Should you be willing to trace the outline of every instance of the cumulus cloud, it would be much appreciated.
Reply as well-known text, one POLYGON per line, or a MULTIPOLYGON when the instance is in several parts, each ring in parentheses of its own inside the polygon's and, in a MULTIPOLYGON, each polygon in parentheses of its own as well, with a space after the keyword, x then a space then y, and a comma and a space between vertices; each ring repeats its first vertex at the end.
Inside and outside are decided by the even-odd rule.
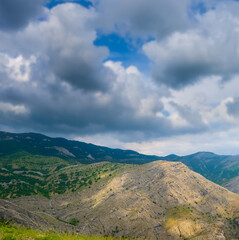
POLYGON ((201 128, 202 132, 206 132, 210 130, 212 132, 217 132, 226 131, 238 126, 238 122, 236 118, 228 113, 228 103, 229 105, 234 101, 232 100, 238 96, 238 94, 236 90, 238 85, 238 77, 233 78, 228 82, 221 82, 221 77, 208 77, 203 79, 199 82, 193 85, 186 87, 182 90, 170 90, 171 96, 162 99, 164 106, 168 113, 169 117, 168 117, 175 125, 184 126, 192 125, 195 128, 201 128))
POLYGON ((79 4, 63 3, 50 9, 44 9, 45 16, 39 21, 34 21, 37 14, 19 27, 20 31, 0 31, 0 126, 5 129, 42 132, 49 134, 80 136, 84 139, 94 139, 95 135, 98 142, 106 136, 106 140, 124 146, 123 142, 146 141, 154 139, 164 139, 175 135, 182 143, 184 134, 199 135, 208 131, 215 132, 230 129, 237 124, 232 113, 236 111, 238 80, 237 76, 227 82, 222 80, 238 74, 238 29, 237 4, 218 7, 190 20, 189 7, 192 1, 186 0, 180 1, 132 0, 128 1, 104 0, 94 2, 93 7, 85 8, 79 4), (144 45, 143 50, 154 63, 152 72, 154 80, 132 64, 128 67, 125 63, 108 60, 110 50, 105 47, 98 47, 93 44, 99 32, 130 35, 144 40, 151 36, 156 39, 144 45))
POLYGON ((7 126, 13 128, 23 129, 26 125, 33 130, 55 134, 59 132, 63 134, 85 135, 104 134, 113 134, 123 141, 139 141, 148 138, 155 138, 187 132, 197 132, 202 130, 192 126, 175 127, 169 118, 162 114, 164 107, 160 99, 163 96, 167 96, 167 91, 158 88, 148 79, 133 66, 125 68, 119 63, 111 62, 106 62, 105 67, 109 68, 114 73, 115 77, 112 87, 105 92, 87 92, 77 88, 74 88, 58 80, 56 76, 52 78, 46 75, 36 81, 34 68, 38 67, 36 62, 32 68, 33 71, 31 81, 27 82, 15 82, 13 86, 12 81, 6 81, 1 83, 0 94, 0 101, 7 106, 23 106, 27 110, 26 114, 18 116, 16 122, 14 117, 17 113, 0 110, 0 123, 3 127, 7 122, 7 126))
POLYGON ((0 111, 4 113, 11 112, 15 113, 16 115, 21 114, 26 114, 27 112, 27 110, 24 105, 14 105, 7 103, 1 103, 0 101, 0 111))
POLYGON ((31 21, 36 19, 43 14, 43 0, 33 0, 35 1, 29 0, 1 0, 0 3, 0 29, 5 31, 12 30, 18 30, 26 26, 31 21))
POLYGON ((175 32, 165 40, 159 41, 155 40, 145 44, 143 48, 148 57, 154 62, 152 73, 153 77, 158 83, 163 84, 175 89, 179 89, 198 81, 203 77, 215 75, 222 76, 225 80, 230 79, 233 75, 238 74, 239 54, 238 42, 239 38, 239 34, 238 30, 239 26, 239 18, 236 13, 239 9, 238 3, 230 3, 232 4, 218 6, 216 10, 211 10, 202 16, 198 16, 198 24, 197 28, 189 30, 185 32, 175 32))
POLYGON ((110 80, 110 74, 102 64, 102 61, 107 57, 108 53, 107 49, 102 47, 95 47, 93 43, 96 38, 96 33, 91 23, 95 17, 95 13, 93 9, 88 9, 76 4, 64 4, 64 5, 56 7, 52 10, 48 22, 43 25, 43 35, 45 36, 47 52, 49 58, 49 62, 55 74, 61 79, 77 87, 87 90, 101 90, 106 88, 110 80))
POLYGON ((34 56, 31 56, 30 59, 24 59, 20 54, 18 57, 14 58, 9 57, 7 54, 0 54, 0 60, 1 58, 0 66, 0 70, 4 71, 8 74, 9 78, 16 81, 25 82, 29 81, 30 77, 30 74, 31 64, 35 63, 36 60, 34 56))
POLYGON ((93 43, 96 38, 96 32, 91 23, 96 15, 93 9, 87 9, 78 4, 73 4, 69 3, 59 5, 52 9, 47 11, 46 19, 37 23, 32 23, 25 29, 20 32, 14 33, 0 33, 1 41, 1 49, 5 49, 4 55, 8 59, 12 59, 8 69, 16 79, 27 80, 29 73, 29 66, 27 64, 27 59, 36 59, 37 65, 41 69, 37 69, 38 79, 43 75, 42 69, 45 72, 49 71, 61 81, 80 89, 87 91, 105 91, 111 83, 113 76, 109 70, 103 66, 102 62, 108 55, 108 50, 104 47, 96 47, 93 43), (23 59, 25 62, 23 65, 23 59))
POLYGON ((201 114, 197 111, 199 110, 196 111, 189 106, 185 105, 180 105, 173 101, 169 103, 178 110, 176 111, 180 116, 182 119, 186 120, 186 124, 189 125, 193 126, 194 128, 196 127, 200 129, 201 128, 206 128, 205 122, 204 124, 201 114))
MULTIPOLYGON (((32 127, 37 126, 42 129, 46 128, 46 124, 48 125, 47 130, 72 132, 82 133, 80 134, 113 131, 132 131, 147 130, 148 126, 146 123, 154 123, 154 128, 156 125, 157 119, 153 119, 142 116, 138 119, 136 104, 137 99, 141 97, 136 95, 133 97, 130 93, 131 90, 128 85, 137 85, 137 76, 136 79, 130 83, 122 82, 122 78, 117 80, 113 89, 112 92, 106 93, 88 93, 77 90, 68 89, 63 85, 57 87, 60 88, 61 94, 49 91, 50 88, 48 84, 45 89, 44 85, 35 86, 25 83, 12 86, 9 84, 3 88, 1 88, 0 100, 4 101, 6 106, 13 105, 17 103, 26 106, 30 111, 28 115, 20 125, 24 126, 28 122, 32 127)), ((129 78, 123 68, 122 69, 125 78, 129 78)), ((14 122, 8 122, 9 125, 16 123, 14 122)), ((2 114, 6 112, 2 110, 2 114)), ((162 122, 160 118, 158 122, 162 122)))

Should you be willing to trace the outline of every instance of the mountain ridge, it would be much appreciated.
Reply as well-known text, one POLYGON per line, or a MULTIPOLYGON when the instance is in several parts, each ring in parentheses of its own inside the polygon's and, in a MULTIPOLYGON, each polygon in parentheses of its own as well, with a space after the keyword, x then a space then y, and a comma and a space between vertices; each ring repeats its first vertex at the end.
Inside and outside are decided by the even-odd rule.
POLYGON ((158 156, 141 154, 135 151, 131 150, 124 150, 116 148, 114 149, 103 146, 100 146, 89 143, 73 140, 68 140, 64 138, 52 138, 42 134, 36 133, 22 133, 18 134, 14 133, 2 132, 0 130, 0 153, 2 156, 13 152, 11 151, 24 150, 20 148, 25 148, 31 153, 40 153, 43 155, 52 156, 52 155, 60 157, 69 158, 69 155, 65 154, 54 148, 57 147, 63 147, 68 150, 71 154, 75 155, 76 162, 85 163, 92 163, 92 157, 89 157, 90 151, 95 151, 96 156, 94 157, 96 162, 98 157, 98 161, 109 160, 114 160, 113 157, 116 157, 116 159, 124 163, 134 163, 136 159, 139 164, 145 163, 153 160, 157 160, 158 156), (8 146, 2 146, 6 141, 8 146), (83 152, 81 148, 85 148, 83 152), (5 147, 5 151, 3 151, 4 147, 5 147))
POLYGON ((180 156, 173 154, 165 156, 147 155, 141 154, 135 151, 129 150, 114 149, 102 146, 98 146, 93 144, 72 140, 68 140, 64 138, 53 138, 37 133, 20 133, 22 134, 3 132, 0 131, 0 160, 12 153, 16 153, 20 151, 24 151, 27 152, 33 156, 40 155, 44 156, 61 158, 70 164, 88 164, 105 161, 116 163, 137 164, 143 164, 158 160, 175 161, 180 161, 186 165, 195 172, 199 173, 208 179, 216 183, 226 187, 234 192, 239 193, 239 188, 237 187, 239 184, 239 155, 220 155, 210 152, 199 152, 185 156, 180 156))

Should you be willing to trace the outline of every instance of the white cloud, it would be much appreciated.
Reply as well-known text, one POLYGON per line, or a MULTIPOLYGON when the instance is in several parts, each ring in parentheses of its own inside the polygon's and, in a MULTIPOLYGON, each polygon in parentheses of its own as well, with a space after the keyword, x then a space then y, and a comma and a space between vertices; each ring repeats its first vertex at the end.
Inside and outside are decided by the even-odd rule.
POLYGON ((123 143, 122 147, 126 149, 131 149, 139 152, 145 154, 154 154, 160 156, 165 156, 171 154, 186 155, 201 151, 206 151, 213 152, 217 154, 239 155, 239 139, 238 141, 239 128, 235 128, 228 131, 212 132, 207 132, 203 134, 196 134, 198 135, 192 134, 193 135, 188 134, 181 136, 177 136, 169 138, 164 138, 160 140, 152 141, 147 141, 139 143, 123 143))
POLYGON ((134 66, 130 66, 125 69, 120 62, 115 62, 109 61, 104 64, 108 67, 116 74, 116 79, 114 87, 114 91, 120 91, 121 97, 125 103, 127 105, 132 107, 136 113, 137 117, 150 117, 157 118, 157 113, 163 111, 163 106, 161 100, 160 102, 161 97, 167 95, 167 91, 163 91, 166 89, 159 89, 150 79, 145 76, 134 66))
POLYGON ((8 113, 9 112, 13 113, 17 115, 22 114, 27 114, 28 112, 28 111, 24 105, 14 105, 10 103, 8 103, 0 102, 0 111, 4 113, 8 113))
MULTIPOLYGON (((31 64, 35 63, 36 62, 36 58, 33 56, 32 56, 28 59, 24 59, 22 55, 17 56, 19 57, 13 58, 10 57, 6 55, 3 57, 6 59, 5 68, 6 66, 6 71, 10 79, 21 82, 28 82, 30 79, 31 68, 31 64)), ((1 57, 2 53, 0 56, 1 57)))
MULTIPOLYGON (((166 109, 170 115, 174 116, 175 110, 171 103, 173 102, 178 104, 180 106, 185 106, 192 109, 197 112, 201 116, 202 120, 205 124, 213 126, 214 124, 218 125, 219 131, 221 126, 228 127, 233 127, 236 121, 233 117, 228 114, 227 109, 227 104, 232 101, 234 97, 238 96, 237 88, 239 80, 239 77, 235 77, 230 81, 226 83, 222 81, 220 77, 208 77, 201 80, 201 82, 191 86, 189 86, 181 90, 170 90, 172 96, 161 99, 166 109)), ((216 128, 216 126, 213 127, 216 128)))

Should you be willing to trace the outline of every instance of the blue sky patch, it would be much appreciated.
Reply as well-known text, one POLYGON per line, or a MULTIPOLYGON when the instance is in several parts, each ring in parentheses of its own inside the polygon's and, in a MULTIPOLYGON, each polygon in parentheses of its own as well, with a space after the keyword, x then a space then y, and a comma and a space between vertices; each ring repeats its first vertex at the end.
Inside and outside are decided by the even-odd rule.
POLYGON ((149 73, 149 61, 147 57, 143 54, 141 50, 144 43, 141 39, 133 39, 129 37, 125 38, 115 33, 110 34, 106 35, 98 33, 98 38, 97 38, 94 43, 97 46, 104 46, 108 48, 110 52, 109 56, 105 61, 109 60, 122 62, 123 66, 126 67, 131 66, 129 65, 134 65, 139 68, 145 73, 149 73))
POLYGON ((92 4, 90 1, 84 0, 66 0, 68 1, 64 0, 52 0, 50 1, 45 5, 50 9, 54 7, 59 4, 70 2, 73 3, 77 3, 87 8, 88 8, 93 5, 92 4))

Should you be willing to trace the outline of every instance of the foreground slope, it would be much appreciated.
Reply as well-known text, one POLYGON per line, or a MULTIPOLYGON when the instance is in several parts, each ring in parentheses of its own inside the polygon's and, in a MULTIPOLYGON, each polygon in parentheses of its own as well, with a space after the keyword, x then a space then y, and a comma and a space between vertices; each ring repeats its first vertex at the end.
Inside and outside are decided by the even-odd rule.
POLYGON ((77 219, 77 230, 83 234, 94 234, 111 235, 119 237, 125 236, 134 238, 165 239, 237 239, 239 235, 238 229, 239 205, 239 196, 207 180, 200 175, 189 170, 184 164, 177 162, 156 161, 148 164, 127 166, 124 170, 115 171, 113 175, 109 178, 100 180, 88 187, 76 192, 67 194, 55 195, 50 199, 42 198, 38 196, 34 197, 24 197, 12 200, 15 203, 33 212, 38 212, 46 213, 57 218, 68 222, 72 219, 77 219))
POLYGON ((57 240, 114 240, 114 238, 105 237, 93 236, 82 236, 73 234, 56 232, 43 230, 42 231, 30 228, 26 228, 16 224, 12 225, 10 221, 10 223, 3 220, 0 220, 0 239, 5 240, 57 240))

